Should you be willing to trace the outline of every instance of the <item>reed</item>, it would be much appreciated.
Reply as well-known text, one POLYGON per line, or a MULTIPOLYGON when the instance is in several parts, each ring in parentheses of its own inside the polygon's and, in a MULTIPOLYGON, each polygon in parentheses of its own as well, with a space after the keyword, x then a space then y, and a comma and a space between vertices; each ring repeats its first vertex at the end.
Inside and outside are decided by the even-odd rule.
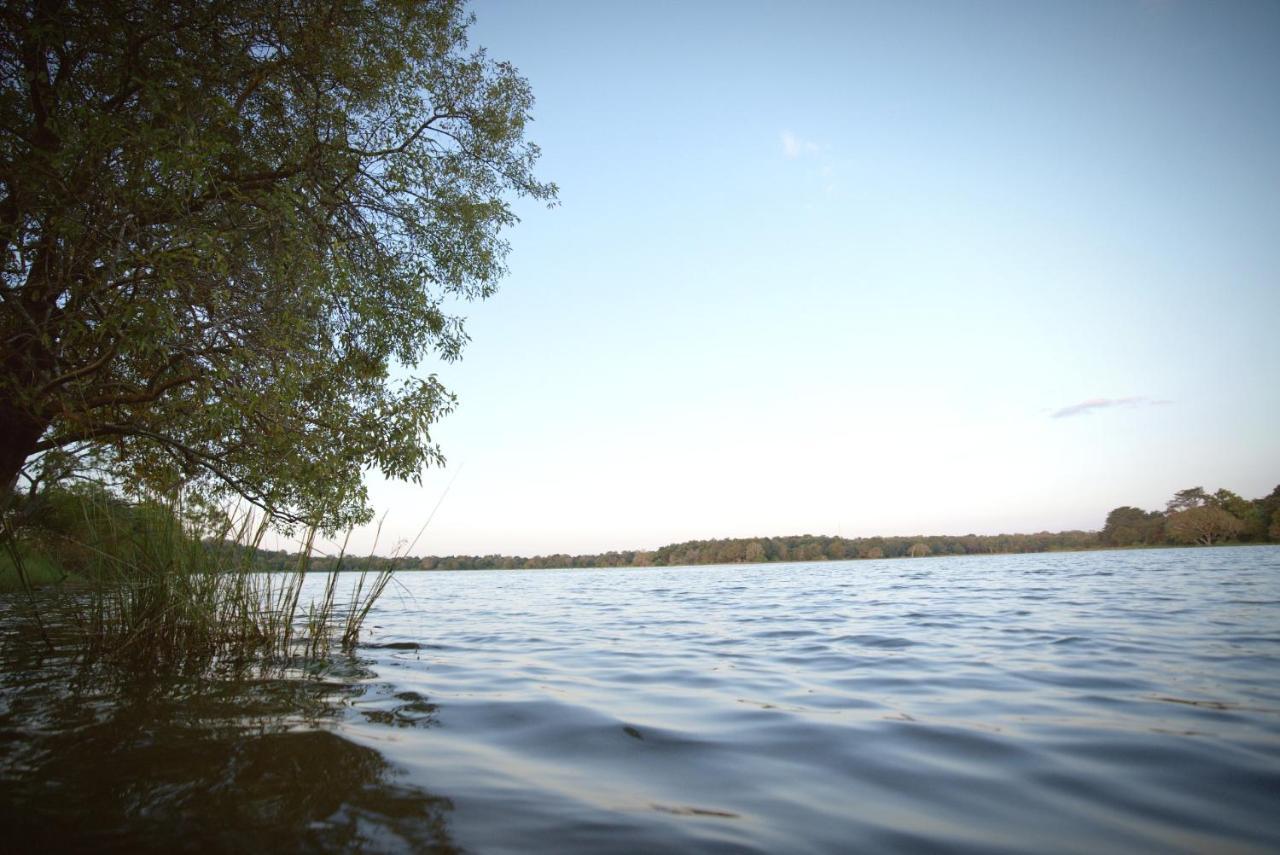
POLYGON ((271 518, 253 511, 227 513, 217 530, 199 529, 192 525, 183 500, 128 502, 104 492, 62 496, 48 526, 19 526, 11 515, 4 520, 3 551, 26 595, 20 600, 31 612, 48 644, 73 644, 91 656, 168 669, 251 662, 296 663, 328 656, 334 646, 352 649, 373 606, 391 581, 391 572, 361 573, 343 584, 347 542, 313 598, 307 583, 318 534, 314 528, 305 532, 296 567, 285 573, 261 573, 254 564, 258 548, 270 528, 271 518), (30 569, 37 562, 46 576, 50 565, 60 566, 67 578, 61 585, 35 590, 30 569))

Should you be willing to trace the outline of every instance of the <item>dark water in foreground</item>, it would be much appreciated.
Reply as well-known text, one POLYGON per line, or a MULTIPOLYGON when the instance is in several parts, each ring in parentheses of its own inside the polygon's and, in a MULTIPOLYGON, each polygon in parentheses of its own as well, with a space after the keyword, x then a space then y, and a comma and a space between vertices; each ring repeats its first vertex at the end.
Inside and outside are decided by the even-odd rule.
POLYGON ((70 679, 64 663, 9 654, 0 683, 0 800, 10 845, 296 851, 339 849, 500 852, 681 851, 1259 851, 1280 851, 1280 547, 1256 547, 621 571, 493 572, 405 575, 372 615, 370 639, 355 661, 337 662, 314 680, 111 685, 91 678, 70 679))

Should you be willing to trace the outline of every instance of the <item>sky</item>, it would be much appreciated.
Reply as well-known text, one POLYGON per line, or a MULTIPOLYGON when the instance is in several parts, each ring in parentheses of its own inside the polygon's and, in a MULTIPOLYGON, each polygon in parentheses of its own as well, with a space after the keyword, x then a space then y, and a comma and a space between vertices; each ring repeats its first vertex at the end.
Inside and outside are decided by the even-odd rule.
MULTIPOLYGON (((372 505, 384 516, 378 553, 541 555, 649 548, 689 539, 798 534, 864 535, 1097 529, 1116 505, 1161 508, 1175 490, 1198 485, 1261 497, 1280 481, 1280 3, 1259 2, 753 3, 569 3, 484 0, 473 5, 472 44, 516 65, 537 96, 528 136, 544 150, 538 176, 560 185, 560 206, 518 203, 508 275, 493 299, 464 307, 471 344, 459 363, 425 366, 459 396, 459 408, 432 430, 449 463, 413 486, 369 478, 372 505)), ((355 550, 373 549, 372 527, 352 538, 355 550)))

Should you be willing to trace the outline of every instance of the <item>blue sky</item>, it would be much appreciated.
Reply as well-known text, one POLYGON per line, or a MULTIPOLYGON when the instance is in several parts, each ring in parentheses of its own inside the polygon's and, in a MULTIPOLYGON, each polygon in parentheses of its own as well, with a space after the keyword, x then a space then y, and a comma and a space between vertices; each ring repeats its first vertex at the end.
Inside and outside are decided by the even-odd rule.
POLYGON ((453 485, 414 554, 581 552, 648 547, 691 538, 818 533, 854 535, 1096 529, 1114 505, 1161 507, 1173 490, 1198 485, 1262 496, 1280 480, 1280 10, 1280 4, 1224 2, 795 3, 537 3, 488 0, 474 5, 473 43, 518 66, 538 97, 530 137, 544 149, 540 175, 561 185, 558 209, 521 204, 507 279, 491 301, 465 307, 472 344, 459 364, 434 366, 461 404, 435 431, 450 467, 426 473, 422 487, 370 480, 373 503, 387 514, 379 552, 411 539, 449 483, 453 485))

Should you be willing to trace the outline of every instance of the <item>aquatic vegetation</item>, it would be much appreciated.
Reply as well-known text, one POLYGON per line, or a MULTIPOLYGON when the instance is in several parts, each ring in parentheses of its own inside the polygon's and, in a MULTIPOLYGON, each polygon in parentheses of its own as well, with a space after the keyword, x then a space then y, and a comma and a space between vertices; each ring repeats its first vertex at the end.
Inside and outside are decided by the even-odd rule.
POLYGON ((392 580, 390 569, 353 573, 350 585, 339 580, 347 566, 345 543, 335 560, 328 562, 320 597, 304 600, 303 590, 316 549, 317 528, 308 529, 293 566, 285 572, 263 573, 253 561, 273 519, 253 510, 214 514, 182 497, 130 501, 101 489, 60 492, 47 498, 38 516, 39 525, 24 525, 21 513, 7 515, 2 538, 7 572, 26 593, 20 600, 47 645, 78 648, 87 654, 162 668, 202 666, 214 662, 309 660, 327 655, 332 646, 353 647, 371 607, 392 580), (36 589, 39 580, 61 579, 61 584, 36 589))
MULTIPOLYGON (((153 852, 189 848, 191 839, 214 851, 349 851, 354 850, 453 851, 446 830, 450 801, 398 781, 386 758, 341 736, 340 723, 353 700, 365 694, 370 673, 354 652, 364 621, 391 580, 391 572, 347 572, 345 542, 325 573, 312 571, 322 532, 309 529, 291 569, 264 574, 252 560, 273 519, 255 511, 214 511, 194 498, 130 499, 104 489, 52 490, 29 509, 12 505, 2 519, 0 574, 11 573, 21 590, 0 598, 0 730, 7 747, 0 755, 0 803, 7 805, 7 841, 18 850, 116 848, 153 852), (66 804, 76 805, 77 822, 62 822, 66 804)), ((426 698, 402 691, 388 714, 396 726, 430 727, 435 708, 426 698)))

